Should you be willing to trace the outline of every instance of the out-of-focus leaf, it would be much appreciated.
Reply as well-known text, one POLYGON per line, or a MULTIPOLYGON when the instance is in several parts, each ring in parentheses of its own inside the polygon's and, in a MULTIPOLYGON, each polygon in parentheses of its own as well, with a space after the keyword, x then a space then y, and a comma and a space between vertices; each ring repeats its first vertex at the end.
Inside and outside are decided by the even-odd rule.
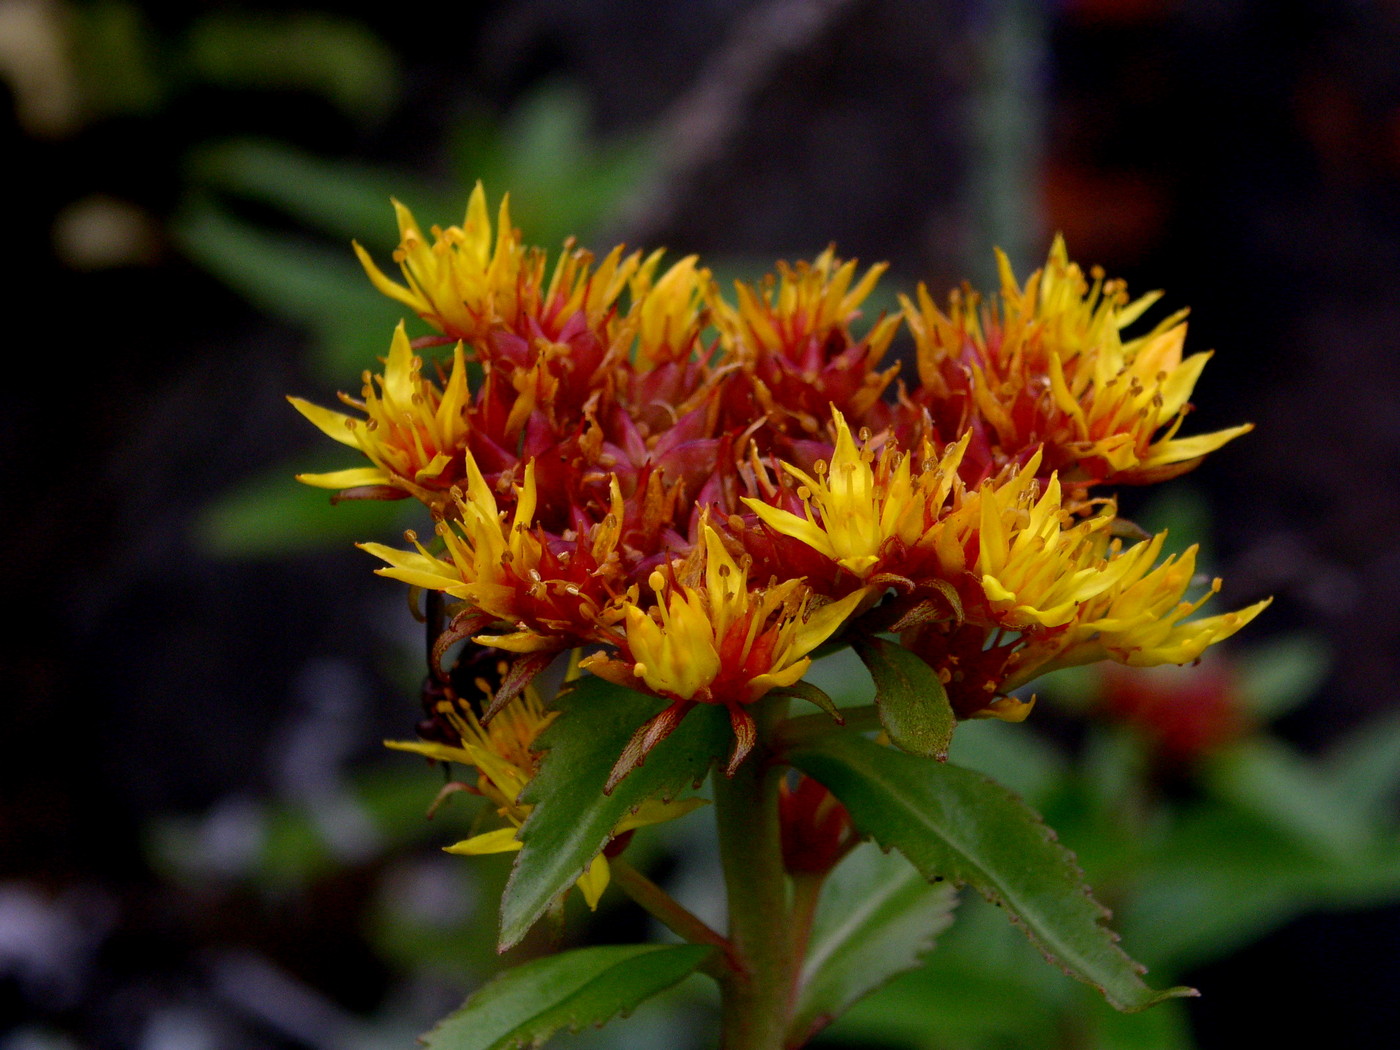
MULTIPOLYGON (((339 160, 329 160, 272 140, 243 139, 220 142, 199 149, 187 162, 191 180, 207 187, 264 203, 344 240, 341 250, 346 261, 353 263, 349 240, 391 248, 398 243, 398 233, 390 198, 397 198, 430 222, 461 223, 470 186, 462 189, 458 199, 428 187, 412 175, 376 169, 339 160)), ((359 288, 363 295, 377 296, 361 273, 359 288)), ((380 262, 391 275, 395 270, 385 258, 380 262)))
POLYGON ((1299 839, 1322 854, 1342 858, 1356 854, 1374 835, 1374 828, 1322 773, 1319 768, 1278 740, 1255 738, 1214 755, 1205 769, 1207 782, 1216 795, 1273 823, 1284 833, 1299 839))
POLYGON ((1077 987, 1043 964, 995 908, 975 896, 961 903, 954 924, 939 938, 939 944, 922 967, 902 975, 858 1003, 831 1027, 829 1034, 843 1044, 906 1047, 923 1050, 1055 1047, 1063 1036, 1065 1009, 1077 987))
POLYGON ((1326 645, 1310 635, 1297 635, 1261 643, 1237 651, 1235 659, 1239 674, 1240 698, 1259 721, 1270 721, 1292 710, 1310 697, 1322 683, 1328 673, 1330 660, 1326 645))
POLYGON ((702 782, 714 762, 728 751, 732 737, 727 711, 719 705, 697 704, 680 725, 607 795, 603 791, 612 768, 635 731, 664 706, 666 702, 587 676, 561 697, 556 705, 560 714, 541 735, 536 746, 544 752, 539 771, 520 798, 534 807, 517 836, 522 844, 502 905, 501 945, 504 949, 517 943, 551 903, 572 885, 607 843, 621 820, 650 798, 672 798, 702 782))
POLYGON ((1330 752, 1324 764, 1328 782, 1337 795, 1358 815, 1393 828, 1395 817, 1393 801, 1400 784, 1400 715, 1393 713, 1367 721, 1330 752))
POLYGON ((872 680, 867 670, 851 648, 844 646, 831 654, 815 659, 804 678, 830 696, 839 707, 866 705, 872 701, 872 680))
POLYGON ((355 119, 376 119, 387 113, 397 93, 398 76, 396 56, 367 27, 353 20, 321 12, 250 12, 217 10, 201 16, 190 28, 187 44, 188 60, 196 76, 217 84, 238 88, 300 89, 319 94, 355 119))
POLYGON ((802 1037, 843 1014, 850 1006, 900 973, 915 967, 933 947, 935 937, 949 925, 957 899, 956 891, 948 884, 932 885, 900 855, 884 853, 865 845, 841 863, 826 881, 815 917, 801 977, 799 999, 791 1031, 793 1037, 802 1037))
POLYGON ((1210 504, 1204 493, 1190 484, 1178 480, 1175 484, 1161 488, 1131 520, 1148 532, 1154 534, 1166 531, 1168 535, 1162 553, 1179 553, 1193 544, 1198 544, 1197 565, 1203 571, 1214 562, 1210 543, 1211 527, 1210 504))
POLYGON ((871 673, 876 688, 875 701, 881 723, 892 742, 903 750, 942 761, 946 759, 956 722, 942 682, 931 666, 916 654, 896 644, 877 637, 864 637, 852 645, 871 673))
MULTIPOLYGON (((483 120, 464 124, 453 149, 462 183, 468 185, 480 178, 493 196, 510 191, 512 218, 523 231, 526 242, 554 249, 569 235, 586 239, 625 202, 629 193, 656 164, 655 146, 648 140, 636 138, 600 142, 588 136, 589 118, 585 94, 575 86, 557 81, 536 90, 509 113, 499 128, 483 120)), ((608 245, 588 245, 602 252, 608 245)))
POLYGON ((785 756, 790 763, 825 785, 846 805, 856 826, 884 846, 901 850, 928 879, 943 878, 972 885, 987 898, 1003 906, 1046 957, 1068 973, 1101 990, 1108 1001, 1121 1010, 1141 1009, 1167 998, 1192 993, 1187 988, 1151 989, 1139 977, 1140 969, 1117 945, 1115 935, 1103 925, 1105 910, 1093 901, 1071 854, 1060 845, 1034 812, 1006 789, 969 770, 896 751, 851 733, 833 733, 801 744, 785 756))
POLYGON ((398 305, 373 291, 351 252, 335 252, 289 237, 272 234, 239 220, 209 202, 190 201, 173 222, 173 233, 184 253, 269 314, 306 327, 318 335, 319 365, 327 377, 342 383, 346 375, 355 375, 387 353, 392 332, 402 313, 398 305))
POLYGON ((1315 844, 1289 832, 1274 819, 1221 800, 1197 806, 1182 819, 1119 909, 1120 924, 1157 964, 1180 970, 1219 958, 1312 908, 1373 904, 1400 898, 1400 840, 1383 835, 1343 857, 1317 849, 1315 844))
MULTIPOLYGON (((319 455, 261 474, 227 491, 202 508, 194 523, 193 535, 200 548, 212 556, 232 558, 260 558, 281 556, 292 552, 320 548, 339 540, 351 542, 395 538, 406 527, 423 524, 424 510, 414 501, 351 500, 332 505, 330 491, 306 486, 294 481, 295 473, 316 472, 325 457, 319 455)), ((334 469, 344 463, 330 463, 325 469, 334 469)))
POLYGON ((68 6, 63 12, 74 54, 73 68, 79 79, 87 109, 94 114, 125 113, 149 114, 161 104, 168 86, 160 75, 152 32, 136 4, 114 0, 68 6))
POLYGON ((619 945, 576 949, 528 962, 496 977, 421 1039, 430 1050, 512 1050, 517 1047, 538 1046, 560 1029, 577 1030, 587 1025, 600 1025, 680 982, 704 962, 714 949, 691 945, 619 945))
POLYGON ((1086 1001, 1082 1009, 1073 1011, 1072 1015, 1085 1021, 1090 1032, 1080 1045, 1099 1050, 1195 1050, 1186 1005, 1173 1001, 1163 1002, 1150 1010, 1129 1014, 1103 1009, 1100 1004, 1086 1001))
POLYGON ((1013 725, 993 719, 966 721, 958 725, 950 750, 950 758, 955 764, 984 774, 1028 800, 1038 800, 1057 787, 1067 774, 1065 758, 1026 725, 1013 725))

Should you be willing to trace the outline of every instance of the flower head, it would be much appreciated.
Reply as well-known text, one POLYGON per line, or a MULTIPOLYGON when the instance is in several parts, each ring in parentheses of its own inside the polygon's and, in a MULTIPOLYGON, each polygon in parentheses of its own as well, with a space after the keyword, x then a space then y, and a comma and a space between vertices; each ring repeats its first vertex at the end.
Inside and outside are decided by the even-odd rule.
POLYGON ((923 470, 915 474, 911 457, 887 446, 878 452, 857 446, 843 414, 832 409, 836 438, 830 461, 819 460, 812 475, 784 462, 781 468, 801 484, 797 491, 804 512, 800 515, 748 496, 743 501, 762 521, 781 534, 803 542, 862 580, 898 562, 903 572, 902 554, 927 539, 931 527, 959 482, 957 468, 967 444, 966 438, 950 446, 938 459, 926 448, 923 470))
POLYGON ((744 425, 761 414, 773 428, 803 436, 819 434, 833 406, 860 421, 879 406, 881 396, 899 369, 876 370, 901 322, 897 316, 879 319, 861 339, 854 336, 851 327, 886 266, 872 266, 858 282, 856 261, 840 262, 830 248, 813 261, 779 266, 779 278, 769 277, 757 287, 736 281, 737 305, 731 305, 712 287, 709 294, 720 336, 723 363, 735 367, 726 387, 727 412, 744 425))
POLYGON ((444 594, 491 618, 515 626, 510 633, 477 635, 476 642, 518 652, 559 649, 594 636, 598 628, 618 618, 612 591, 617 570, 613 555, 619 539, 623 511, 620 490, 613 480, 611 513, 570 544, 557 544, 533 524, 538 498, 533 460, 525 465, 523 483, 514 490, 514 510, 509 524, 471 454, 466 454, 467 488, 452 493, 456 517, 439 521, 436 531, 445 548, 445 558, 432 553, 412 535, 413 550, 407 551, 374 542, 360 546, 389 564, 377 573, 444 594))
POLYGON ((621 658, 611 659, 599 653, 581 665, 610 680, 673 700, 672 706, 640 729, 624 758, 633 760, 621 771, 614 769, 615 781, 677 725, 686 712, 698 702, 726 706, 736 733, 736 746, 729 766, 732 772, 754 743, 754 722, 744 708, 775 689, 797 683, 811 664, 810 654, 840 627, 866 594, 857 589, 843 599, 818 606, 811 591, 797 578, 751 587, 746 563, 733 559, 718 533, 706 522, 701 525, 702 541, 680 571, 653 571, 649 581, 656 600, 649 608, 631 600, 624 604, 625 636, 620 640, 621 658))
POLYGON ((1187 401, 1210 353, 1181 357, 1186 330, 1184 311, 1169 316, 1143 335, 1125 340, 1122 333, 1161 297, 1159 292, 1129 302, 1124 284, 1095 273, 1091 281, 1068 259, 1063 240, 1056 238, 1045 266, 1020 287, 1004 255, 998 254, 1001 277, 1000 297, 984 304, 976 295, 955 294, 945 315, 921 285, 915 302, 903 298, 904 314, 917 345, 920 386, 912 398, 940 433, 961 434, 976 423, 982 440, 969 461, 993 470, 1043 444, 1042 469, 1079 484, 1156 482, 1191 469, 1203 456, 1253 428, 1245 425, 1191 438, 1175 437, 1190 407, 1187 401))
POLYGON ((491 224, 482 185, 479 181, 471 194, 462 226, 432 227, 433 242, 429 245, 411 211, 397 201, 393 201, 401 240, 393 255, 407 284, 399 285, 386 276, 357 242, 353 247, 373 285, 382 293, 399 302, 449 336, 474 344, 484 339, 494 324, 517 316, 522 277, 533 261, 521 244, 519 232, 510 223, 508 196, 501 199, 493 249, 491 224))
MULTIPOLYGON (((724 707, 734 734, 730 772, 756 744, 755 702, 798 684, 818 647, 859 614, 858 630, 895 633, 936 670, 958 717, 1023 718, 1031 706, 1009 694, 1047 668, 1102 659, 1133 665, 1190 661, 1255 617, 1264 605, 1197 618, 1204 595, 1193 589, 1194 551, 1163 559, 1163 536, 1125 543, 1113 500, 1093 494, 1102 483, 1151 482, 1181 472, 1249 427, 1178 438, 1206 353, 1184 357, 1185 315, 1174 314, 1139 336, 1124 335, 1158 296, 1130 300, 1123 285, 1073 265, 1057 239, 1044 267, 1020 285, 1002 256, 1000 293, 988 300, 956 292, 944 312, 921 287, 899 314, 853 330, 885 266, 860 269, 829 250, 725 297, 694 255, 662 267, 662 254, 614 249, 597 257, 568 241, 557 256, 523 244, 503 199, 493 222, 478 184, 461 225, 424 234, 409 211, 398 204, 400 284, 356 248, 373 284, 443 333, 412 343, 400 325, 380 373, 366 373, 360 397, 342 396, 347 412, 292 401, 322 432, 362 453, 369 465, 301 478, 350 498, 418 498, 433 516, 435 536, 404 549, 365 543, 384 575, 438 594, 451 620, 432 645, 434 666, 462 638, 517 654, 497 699, 502 705, 561 650, 587 648, 589 672, 668 703, 636 732, 612 770, 613 785, 700 704, 724 707), (918 384, 886 399, 897 369, 879 367, 900 323, 908 323, 917 346, 918 384), (455 341, 451 357, 427 366, 414 349, 455 341)), ((476 767, 495 778, 485 751, 476 767)))
POLYGON ((479 182, 471 194, 463 226, 432 227, 432 244, 428 243, 411 211, 394 201, 401 239, 394 255, 406 283, 401 285, 387 277, 358 243, 354 248, 371 281, 379 291, 406 306, 450 339, 459 339, 479 351, 494 335, 504 331, 533 343, 565 342, 568 325, 578 322, 607 342, 618 332, 615 304, 642 267, 641 253, 626 255, 619 245, 595 264, 594 256, 567 243, 550 274, 544 249, 522 247, 520 232, 511 225, 507 198, 502 198, 494 241, 482 186, 479 182))
POLYGON ((401 322, 396 328, 382 375, 364 374, 363 401, 342 396, 347 404, 362 411, 364 418, 357 418, 290 397, 295 408, 332 439, 361 451, 374 465, 329 473, 298 475, 298 480, 315 487, 340 489, 343 498, 399 498, 414 496, 430 506, 441 503, 449 490, 464 474, 464 454, 470 429, 467 412, 470 396, 462 347, 458 344, 446 382, 442 387, 422 375, 423 361, 413 350, 401 322))

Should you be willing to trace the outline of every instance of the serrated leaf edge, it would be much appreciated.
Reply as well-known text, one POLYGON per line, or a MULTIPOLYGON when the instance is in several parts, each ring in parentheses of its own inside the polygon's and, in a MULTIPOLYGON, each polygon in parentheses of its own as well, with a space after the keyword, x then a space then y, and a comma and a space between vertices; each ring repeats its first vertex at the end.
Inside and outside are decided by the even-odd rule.
MULTIPOLYGON (((1161 991, 1143 985, 1149 995, 1141 1004, 1120 1003, 1102 984, 1075 970, 1022 918, 1004 893, 991 892, 964 879, 940 875, 926 875, 930 882, 946 881, 955 886, 969 885, 993 905, 1005 911, 1011 924, 1021 929, 1031 943, 1051 965, 1067 975, 1097 989, 1114 1008, 1125 1013, 1135 1013, 1171 998, 1200 996, 1199 990, 1185 986, 1176 986, 1161 991)), ((1104 935, 1107 949, 1121 959, 1139 978, 1148 970, 1119 947, 1120 935, 1106 924, 1113 914, 1095 898, 1074 853, 1060 843, 1056 832, 1046 824, 1042 816, 1014 792, 981 773, 958 766, 950 766, 963 773, 975 777, 1023 808, 1046 841, 1057 848, 1085 897, 1093 906, 1098 915, 1096 927, 1104 935)), ((873 832, 868 835, 886 853, 897 850, 918 867, 917 862, 894 843, 887 843, 873 832)), ((974 865, 980 871, 985 872, 980 865, 974 865)))

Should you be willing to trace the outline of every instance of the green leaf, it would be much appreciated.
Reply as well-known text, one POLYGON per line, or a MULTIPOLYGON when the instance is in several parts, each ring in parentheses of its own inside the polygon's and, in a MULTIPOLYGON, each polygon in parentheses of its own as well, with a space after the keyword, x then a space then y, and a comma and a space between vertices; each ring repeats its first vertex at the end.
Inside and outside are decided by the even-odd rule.
POLYGON ((1194 1050, 1195 1045, 1185 1006, 1178 1002, 1167 1002, 1150 1011, 1128 1015, 1108 1010, 1100 1004, 1097 1011, 1092 1010, 1093 1003, 1085 1003, 1081 1016, 1091 1023, 1093 1050, 1194 1050))
POLYGON ((1246 802, 1217 799, 1193 807, 1178 818, 1120 911, 1121 927, 1149 949, 1153 960, 1178 972, 1222 957, 1304 913, 1321 908, 1357 908, 1400 899, 1400 842, 1380 828, 1372 840, 1345 854, 1318 849, 1315 842, 1246 802))
POLYGON ((903 647, 874 636, 856 639, 853 646, 871 673, 876 689, 875 701, 883 727, 894 744, 907 752, 945 761, 955 725, 955 719, 942 682, 935 671, 921 658, 903 647))
POLYGON ((864 846, 843 861, 827 879, 816 913, 803 969, 798 1002, 790 1035, 804 1038, 844 1013, 849 1007, 902 972, 915 968, 933 947, 935 937, 951 923, 958 896, 950 884, 930 885, 903 857, 864 846))
POLYGON ((356 120, 381 118, 389 112, 399 87, 396 56, 369 28, 352 19, 319 12, 258 12, 216 11, 202 15, 190 27, 185 56, 197 76, 223 86, 271 89, 298 89, 318 93, 356 120))
POLYGON ((327 377, 339 382, 387 353, 393 329, 402 312, 398 304, 374 293, 350 251, 332 251, 309 241, 274 234, 241 220, 206 200, 188 201, 173 221, 173 231, 181 251, 259 308, 272 315, 311 328, 319 338, 321 354, 318 363, 327 377))
POLYGON ((1331 662, 1327 647, 1315 637, 1301 633, 1258 644, 1236 656, 1240 679, 1240 697, 1255 717, 1264 721, 1270 721, 1290 712, 1312 696, 1326 678, 1331 662))
POLYGON ((703 781, 713 763, 729 750, 731 733, 727 711, 720 705, 698 704, 665 739, 607 795, 602 791, 614 764, 637 729, 667 702, 587 676, 556 703, 561 715, 541 734, 537 747, 545 752, 538 773, 520 798, 534 807, 517 836, 522 843, 502 905, 501 949, 515 945, 554 900, 570 887, 609 840, 618 822, 650 798, 671 798, 703 781))
MULTIPOLYGON (((398 232, 390 197, 399 199, 426 219, 425 227, 454 215, 457 223, 466 206, 466 191, 450 197, 432 190, 410 175, 321 157, 273 140, 242 139, 222 141, 203 147, 192 156, 188 164, 191 179, 210 188, 274 206, 290 216, 337 237, 340 253, 346 263, 353 264, 348 242, 353 238, 368 246, 383 245, 386 251, 398 243, 398 232)), ((375 295, 361 273, 358 286, 365 295, 375 295)), ((379 262, 393 272, 386 258, 379 262)))
POLYGON ((1011 724, 994 719, 967 720, 959 725, 950 752, 950 760, 961 767, 978 771, 1034 803, 1062 787, 1069 776, 1065 754, 1024 725, 1011 724))
POLYGON ((1065 1042, 1065 1006, 1079 987, 1040 962, 999 910, 975 897, 962 901, 953 925, 940 937, 938 947, 920 968, 901 974, 883 988, 859 1002, 830 1028, 830 1038, 856 1046, 904 1047, 922 1050, 990 1050, 1061 1047, 1065 1042))
POLYGON ((330 456, 314 453, 238 483, 202 507, 192 526, 193 538, 202 551, 215 557, 238 558, 274 558, 298 551, 330 547, 334 541, 360 541, 379 538, 392 542, 406 528, 421 524, 426 512, 414 501, 347 501, 333 505, 329 491, 311 488, 294 480, 294 473, 344 468, 346 457, 334 451, 330 456))
POLYGON ((1375 833, 1361 808, 1352 806, 1349 799, 1339 794, 1317 765, 1280 741, 1259 736, 1215 754, 1204 768, 1206 782, 1214 794, 1275 824, 1282 832, 1295 837, 1323 855, 1330 855, 1340 861, 1359 853, 1375 833))
POLYGON ((1072 855, 1059 844, 1037 815, 1010 791, 972 771, 895 751, 852 733, 834 733, 799 745, 784 756, 788 762, 824 784, 846 805, 856 826, 886 849, 900 849, 925 877, 969 884, 1006 911, 1047 958, 1067 973, 1098 988, 1119 1010, 1140 1010, 1168 997, 1194 994, 1184 987, 1155 992, 1140 980, 1141 968, 1117 947, 1115 935, 1102 924, 1107 912, 1092 899, 1072 855))
POLYGON ((649 998, 677 984, 701 965, 714 949, 702 946, 619 945, 576 949, 525 963, 494 978, 421 1040, 431 1050, 495 1050, 538 1045, 565 1026, 573 1032, 586 1025, 601 1025, 620 1013, 625 1014, 649 998))
POLYGON ((800 680, 792 684, 773 691, 774 696, 787 696, 804 700, 816 706, 838 723, 842 722, 841 712, 832 697, 819 687, 808 681, 800 680))
POLYGON ((1393 799, 1400 786, 1400 715, 1389 714, 1374 718, 1360 726, 1330 751, 1325 761, 1329 782, 1339 797, 1347 800, 1352 810, 1370 820, 1393 820, 1393 799))
POLYGON ((496 194, 509 188, 513 221, 524 231, 526 242, 555 249, 567 236, 586 237, 633 196, 638 184, 656 168, 658 154, 649 139, 636 137, 599 140, 587 136, 590 119, 587 96, 575 85, 556 81, 543 84, 521 99, 511 110, 502 124, 459 143, 460 171, 465 183, 482 177, 488 190, 496 194))

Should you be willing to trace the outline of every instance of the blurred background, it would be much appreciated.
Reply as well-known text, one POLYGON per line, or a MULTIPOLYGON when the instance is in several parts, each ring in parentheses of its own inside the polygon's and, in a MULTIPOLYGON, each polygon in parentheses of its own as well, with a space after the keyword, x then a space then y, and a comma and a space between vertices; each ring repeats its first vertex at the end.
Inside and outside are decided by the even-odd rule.
MULTIPOLYGON (((1026 276, 1061 230, 1074 258, 1192 310, 1188 349, 1218 349, 1198 388, 1190 433, 1251 421, 1259 428, 1160 493, 1124 494, 1124 513, 1205 545, 1226 609, 1273 593, 1275 605, 1215 662, 1164 676, 1081 676, 1053 685, 1026 726, 968 726, 962 760, 992 769, 1044 811, 1116 912, 1128 951, 1204 996, 1119 1019, 971 901, 927 969, 899 980, 823 1038, 830 1047, 1222 1047, 1292 1035, 1303 1016, 1325 1022, 1333 1046, 1389 1047, 1400 1024, 1400 842, 1394 793, 1400 762, 1395 702, 1400 600, 1400 3, 1242 0, 504 0, 456 5, 439 17, 386 5, 0 0, 0 131, 11 199, 10 380, 0 421, 9 553, 0 572, 10 613, 0 634, 0 1046, 7 1050, 403 1048, 503 963, 489 949, 504 862, 441 855, 472 824, 469 806, 423 819, 442 774, 379 744, 415 731, 423 641, 402 594, 350 545, 422 524, 401 504, 332 506, 291 474, 350 465, 283 400, 290 392, 327 405, 385 350, 399 310, 368 287, 348 245, 355 237, 385 263, 396 239, 390 194, 429 224, 459 222, 473 181, 511 200, 527 242, 697 250, 727 280, 824 249, 892 266, 873 311, 924 280, 938 299, 963 279, 990 288, 996 244, 1026 276)), ((558 1039, 561 1046, 705 1047, 710 1003, 689 983, 630 1022, 558 1039)), ((702 912, 714 903, 687 855, 705 856, 703 833, 683 823, 633 856, 702 912)), ((570 936, 604 943, 647 934, 645 920, 615 893, 570 936)))

